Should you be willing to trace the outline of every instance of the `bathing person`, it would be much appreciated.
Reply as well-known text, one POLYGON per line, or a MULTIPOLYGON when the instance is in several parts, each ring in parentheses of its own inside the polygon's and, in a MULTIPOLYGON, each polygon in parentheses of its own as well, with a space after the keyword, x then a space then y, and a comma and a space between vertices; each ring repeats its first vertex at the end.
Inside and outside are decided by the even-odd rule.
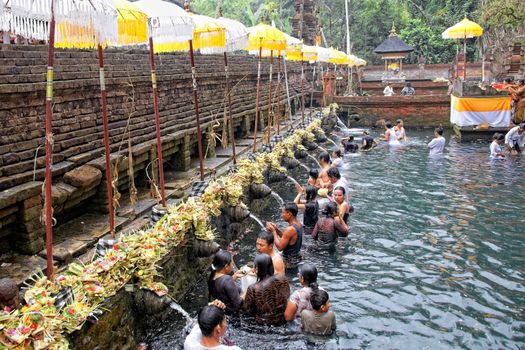
POLYGON ((254 316, 257 323, 273 325, 280 325, 285 323, 284 313, 286 308, 288 298, 290 294, 290 288, 287 279, 283 276, 274 274, 274 270, 272 260, 267 254, 258 254, 255 259, 255 271, 257 275, 257 282, 248 287, 246 294, 243 310, 248 314, 254 316))
POLYGON ((209 300, 217 299, 224 303, 226 308, 226 313, 233 314, 237 313, 241 306, 242 302, 241 291, 234 280, 243 276, 242 271, 237 271, 232 277, 231 275, 233 268, 233 262, 231 254, 227 251, 223 250, 219 250, 215 255, 209 272, 208 281, 209 300))
POLYGON ((312 233, 312 238, 318 242, 318 246, 330 249, 331 250, 335 249, 339 236, 347 237, 348 233, 348 226, 338 217, 337 204, 331 201, 327 206, 316 224, 312 233))
POLYGON ((510 95, 515 106, 514 121, 516 123, 521 123, 525 122, 525 80, 521 79, 515 87, 508 88, 508 92, 510 95))
POLYGON ((319 171, 318 169, 310 169, 309 173, 309 177, 307 183, 307 184, 312 186, 316 186, 318 185, 319 171))
POLYGON ((512 128, 508 132, 505 136, 505 144, 506 148, 510 150, 513 155, 519 154, 523 151, 520 149, 524 146, 525 140, 525 123, 522 123, 517 126, 512 128))
POLYGON ((390 83, 388 83, 384 89, 383 92, 384 96, 392 96, 394 95, 394 91, 390 83))
POLYGON ((332 168, 328 170, 328 174, 330 182, 333 190, 337 187, 343 187, 345 191, 345 199, 348 203, 349 201, 349 192, 348 181, 343 177, 341 175, 338 169, 336 168, 332 168))
POLYGON ((319 289, 317 282, 318 273, 314 264, 306 263, 299 268, 299 282, 302 288, 293 292, 288 301, 284 315, 285 319, 288 321, 299 320, 303 310, 312 310, 312 306, 310 302, 311 293, 319 289))
POLYGON ((304 211, 303 222, 303 228, 305 235, 310 235, 318 219, 319 213, 319 205, 316 199, 317 195, 317 188, 313 186, 307 185, 304 190, 304 192, 299 192, 294 201, 297 205, 298 209, 304 211), (300 200, 303 193, 305 194, 305 200, 300 200))
POLYGON ((221 339, 225 334, 227 327, 227 321, 224 310, 224 306, 221 302, 214 301, 201 309, 198 315, 198 322, 192 329, 190 333, 186 338, 184 344, 184 350, 205 350, 209 349, 220 350, 241 350, 241 348, 237 346, 229 346, 221 344, 221 339))
POLYGON ((301 322, 303 331, 309 333, 320 335, 331 335, 336 328, 336 322, 335 313, 329 310, 330 308, 329 297, 327 292, 319 289, 312 293, 310 300, 313 310, 303 310, 301 314, 301 322))
POLYGON ((402 119, 397 119, 396 124, 396 125, 394 128, 397 140, 400 141, 406 141, 406 133, 404 127, 404 123, 402 119))
POLYGON ((345 200, 345 190, 342 186, 338 186, 334 188, 333 195, 333 199, 335 203, 337 206, 337 210, 338 214, 342 221, 343 222, 347 224, 349 215, 354 210, 350 203, 345 200))
POLYGON ((297 218, 298 208, 296 203, 286 203, 282 208, 281 216, 283 220, 287 222, 288 226, 284 230, 284 231, 277 227, 275 223, 269 222, 267 223, 266 227, 272 234, 274 238, 275 247, 282 252, 286 268, 294 268, 301 259, 300 250, 301 250, 303 229, 297 218))
POLYGON ((284 264, 283 259, 280 253, 275 251, 273 248, 274 238, 272 234, 268 232, 264 231, 259 234, 256 243, 256 248, 259 253, 263 253, 269 255, 272 259, 274 269, 274 273, 276 274, 285 275, 285 268, 284 264))
POLYGON ((495 133, 492 138, 493 140, 490 146, 490 157, 493 159, 505 159, 505 155, 502 150, 501 144, 503 143, 505 139, 504 135, 499 133, 495 133))
POLYGON ((396 132, 392 126, 392 123, 390 122, 386 122, 385 125, 385 141, 388 142, 389 145, 398 145, 400 144, 399 141, 396 136, 396 132))
POLYGON ((369 131, 365 130, 363 133, 363 136, 361 149, 362 151, 366 151, 371 149, 378 145, 377 144, 373 138, 370 135, 369 131))
POLYGON ((446 140, 443 136, 443 128, 439 127, 434 130, 434 132, 435 138, 429 142, 428 146, 429 150, 429 155, 434 155, 443 154, 443 153, 445 146, 446 140))
POLYGON ((341 142, 342 147, 346 153, 347 152, 354 153, 358 151, 359 150, 359 146, 355 143, 354 142, 354 136, 350 135, 347 139, 343 139, 341 142))
POLYGON ((331 168, 330 163, 330 155, 326 152, 322 151, 319 155, 319 163, 321 167, 319 175, 317 187, 321 188, 329 186, 330 182, 327 174, 327 170, 331 168))
POLYGON ((332 153, 332 162, 331 166, 340 169, 344 167, 344 162, 342 158, 342 154, 341 150, 337 148, 338 149, 334 149, 332 153))
POLYGON ((415 89, 412 86, 410 82, 407 82, 402 90, 400 94, 402 96, 412 96, 416 95, 415 89))

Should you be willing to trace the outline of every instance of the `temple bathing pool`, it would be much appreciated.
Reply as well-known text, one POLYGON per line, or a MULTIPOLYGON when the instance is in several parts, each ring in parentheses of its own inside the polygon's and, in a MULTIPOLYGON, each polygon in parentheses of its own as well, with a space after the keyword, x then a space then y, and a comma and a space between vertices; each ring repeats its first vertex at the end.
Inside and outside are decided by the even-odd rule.
MULTIPOLYGON (((313 244, 307 239, 303 250, 306 261, 315 263, 319 271, 319 284, 327 290, 338 321, 336 334, 328 338, 309 337, 286 329, 256 326, 243 320, 230 322, 227 337, 243 349, 497 349, 519 349, 525 347, 525 158, 490 163, 488 155, 488 144, 459 144, 452 141, 447 145, 445 157, 429 159, 426 145, 432 137, 429 132, 409 132, 410 140, 405 146, 394 149, 378 148, 367 154, 345 155, 346 167, 343 172, 351 186, 351 201, 356 210, 350 217, 351 232, 348 238, 340 240, 336 253, 319 252, 306 246, 313 244)), ((172 321, 152 326, 146 341, 150 349, 172 349, 182 346, 181 326, 175 313, 172 321)), ((254 224, 254 231, 246 235, 236 247, 235 261, 239 266, 253 260, 255 253, 255 238, 260 229, 254 224)), ((204 280, 181 304, 193 316, 206 301, 206 284, 204 280)), ((291 181, 270 185, 286 201, 293 200, 296 192, 291 181)), ((280 221, 277 201, 270 197, 271 207, 255 214, 263 220, 280 221)), ((307 177, 304 168, 299 167, 289 173, 303 184, 307 177)), ((292 289, 298 288, 297 271, 288 271, 292 289)), ((313 160, 306 159, 307 166, 313 166, 313 160)))

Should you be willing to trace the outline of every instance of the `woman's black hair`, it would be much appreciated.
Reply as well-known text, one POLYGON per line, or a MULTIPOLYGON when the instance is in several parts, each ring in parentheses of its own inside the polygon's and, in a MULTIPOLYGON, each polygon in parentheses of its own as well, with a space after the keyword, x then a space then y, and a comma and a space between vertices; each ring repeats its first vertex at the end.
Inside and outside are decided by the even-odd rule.
POLYGON ((436 133, 441 136, 443 135, 444 129, 441 127, 437 127, 435 130, 436 133))
POLYGON ((315 199, 317 195, 317 188, 314 186, 308 185, 306 186, 305 187, 306 201, 309 202, 315 200, 315 199))
POLYGON ((274 268, 272 260, 270 256, 266 254, 262 253, 263 254, 258 254, 255 258, 254 262, 256 270, 257 270, 257 281, 261 281, 265 279, 274 275, 274 268))
POLYGON ((223 310, 213 305, 205 305, 200 311, 198 315, 198 321, 199 327, 203 336, 208 337, 212 336, 214 330, 216 326, 222 323, 225 317, 225 314, 223 310))
POLYGON ((337 204, 334 202, 329 202, 326 206, 323 211, 323 214, 327 217, 333 217, 337 212, 337 204))
POLYGON ((525 79, 521 79, 520 81, 519 79, 519 83, 522 85, 525 85, 525 79))
POLYGON ((327 303, 329 299, 328 293, 325 291, 321 289, 316 289, 318 290, 313 291, 311 295, 310 296, 310 303, 313 309, 317 311, 319 311, 321 307, 327 303))
POLYGON ((505 139, 505 135, 500 133, 498 136, 498 140, 503 141, 505 139))
POLYGON ((319 154, 319 160, 322 160, 326 163, 330 163, 330 156, 328 152, 324 151, 319 154))
POLYGON ((493 140, 497 140, 500 134, 496 132, 496 133, 493 134, 492 138, 493 140))
POLYGON ((385 127, 389 129, 392 128, 392 123, 389 121, 388 120, 385 124, 385 127))
POLYGON ((346 194, 345 188, 341 186, 338 186, 334 188, 333 191, 339 190, 342 191, 343 195, 347 195, 346 194))
POLYGON ((316 266, 310 263, 306 263, 299 268, 299 274, 303 277, 304 283, 314 291, 318 289, 317 279, 318 275, 318 274, 316 266))
POLYGON ((214 283, 213 283, 216 272, 221 270, 232 261, 232 257, 230 253, 224 250, 219 250, 214 256, 212 264, 209 270, 208 283, 209 297, 212 297, 211 292, 214 287, 214 283))
POLYGON ((505 83, 510 84, 512 81, 512 79, 510 78, 506 78, 504 81, 505 83))
POLYGON ((411 83, 409 82, 407 82, 406 85, 406 87, 412 87, 411 83))
POLYGON ((342 153, 340 149, 338 148, 336 149, 334 149, 333 152, 336 156, 340 158, 342 157, 342 153))
POLYGON ((348 142, 353 142, 354 140, 354 136, 352 135, 351 134, 348 138, 348 142))
POLYGON ((318 179, 319 175, 319 170, 314 168, 309 170, 309 176, 316 180, 318 179))
POLYGON ((338 171, 337 167, 330 167, 327 171, 327 176, 329 177, 333 177, 338 179, 342 178, 341 177, 339 170, 338 171))
POLYGON ((403 122, 403 120, 401 119, 397 119, 396 122, 396 124, 399 124, 403 122))

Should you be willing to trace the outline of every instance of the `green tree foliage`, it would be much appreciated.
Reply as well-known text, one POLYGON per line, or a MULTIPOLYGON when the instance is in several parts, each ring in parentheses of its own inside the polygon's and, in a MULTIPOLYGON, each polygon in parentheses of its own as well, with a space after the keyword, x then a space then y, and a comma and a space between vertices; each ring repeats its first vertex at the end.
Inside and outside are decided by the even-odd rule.
MULTIPOLYGON (((498 20, 486 19, 497 25, 498 22, 523 23, 524 10, 512 12, 509 10, 523 8, 525 0, 484 0, 484 6, 482 10, 480 0, 349 0, 350 37, 352 53, 372 63, 381 63, 380 57, 373 52, 374 48, 387 38, 393 23, 402 39, 415 48, 416 52, 409 57, 409 62, 416 63, 419 56, 425 56, 427 63, 449 63, 453 61, 457 47, 455 41, 442 39, 441 34, 446 28, 455 24, 466 16, 475 21, 485 18, 481 13, 493 13, 492 17, 498 20), (504 5, 503 11, 497 10, 504 5)), ((249 26, 255 25, 261 15, 267 24, 273 20, 280 29, 290 33, 291 29, 290 19, 295 13, 294 0, 193 0, 192 4, 194 11, 215 17, 219 1, 223 9, 224 16, 239 20, 249 26)), ((327 43, 322 44, 346 51, 346 25, 344 0, 316 0, 319 11, 319 17, 327 43)), ((468 44, 470 60, 476 51, 475 39, 471 39, 468 44)))

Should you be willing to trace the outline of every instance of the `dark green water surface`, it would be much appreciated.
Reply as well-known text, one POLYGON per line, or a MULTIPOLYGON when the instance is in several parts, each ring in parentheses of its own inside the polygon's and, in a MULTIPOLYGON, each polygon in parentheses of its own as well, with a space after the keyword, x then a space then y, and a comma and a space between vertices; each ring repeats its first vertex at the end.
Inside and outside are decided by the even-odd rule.
MULTIPOLYGON (((351 232, 349 238, 340 240, 336 253, 320 252, 307 247, 313 243, 306 240, 305 260, 316 264, 319 271, 319 284, 328 291, 338 324, 337 334, 327 338, 314 338, 295 333, 287 329, 255 326, 244 320, 230 322, 228 338, 244 349, 362 349, 525 349, 525 157, 504 161, 490 162, 488 144, 459 144, 453 141, 447 144, 445 157, 429 158, 426 145, 431 139, 430 133, 411 132, 409 143, 397 149, 379 147, 370 153, 345 156, 346 166, 343 172, 351 186, 351 201, 356 210, 350 217, 351 232)), ((173 349, 181 346, 183 341, 179 328, 170 323, 152 328, 147 341, 151 349, 173 349)), ((255 254, 255 238, 260 229, 256 226, 253 233, 248 234, 233 248, 239 253, 234 257, 238 265, 252 261, 255 254)), ((205 281, 182 304, 193 316, 206 301, 205 281)), ((279 221, 279 207, 274 198, 270 208, 256 214, 263 220, 279 221)), ((286 201, 296 197, 292 183, 271 185, 286 201)), ((290 173, 302 183, 307 179, 302 167, 290 173)), ((289 271, 288 276, 293 289, 298 288, 297 271, 289 271)), ((306 165, 313 166, 311 159, 306 165)))

